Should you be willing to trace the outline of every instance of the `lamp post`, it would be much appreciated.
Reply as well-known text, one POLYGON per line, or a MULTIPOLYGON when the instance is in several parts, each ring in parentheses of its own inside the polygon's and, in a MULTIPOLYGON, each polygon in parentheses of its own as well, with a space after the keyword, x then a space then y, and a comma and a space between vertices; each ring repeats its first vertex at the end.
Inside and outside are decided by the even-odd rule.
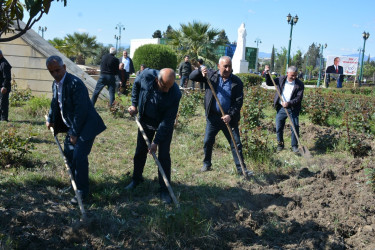
POLYGON ((364 42, 362 52, 361 65, 359 79, 359 84, 360 86, 362 82, 363 72, 363 63, 364 59, 365 47, 366 40, 368 39, 370 34, 367 32, 366 34, 365 30, 362 35, 363 36, 364 42))
POLYGON ((290 34, 288 50, 287 58, 286 71, 286 73, 289 66, 290 52, 291 47, 292 35, 293 25, 294 25, 298 22, 298 18, 299 19, 297 15, 294 17, 293 18, 290 14, 290 12, 287 17, 287 23, 291 25, 290 34))
POLYGON ((46 32, 47 28, 48 27, 42 27, 40 25, 38 30, 41 31, 42 35, 42 38, 44 38, 44 32, 46 32))
POLYGON ((258 72, 258 58, 259 54, 258 45, 260 43, 262 43, 260 39, 258 38, 256 38, 254 42, 257 44, 257 51, 256 64, 255 71, 258 72))
POLYGON ((114 35, 114 37, 116 41, 116 52, 118 48, 118 42, 120 38, 118 37, 120 36, 114 35))
POLYGON ((308 53, 306 57, 308 58, 306 58, 305 71, 304 81, 306 81, 307 77, 307 73, 308 73, 307 69, 309 57, 309 55, 308 53))
POLYGON ((327 47, 327 44, 319 44, 318 48, 319 46, 320 48, 320 60, 319 75, 317 85, 318 88, 320 86, 321 76, 322 69, 323 59, 323 49, 327 47))
MULTIPOLYGON (((121 30, 125 30, 124 24, 123 26, 121 23, 118 23, 115 28, 116 29, 120 30, 119 31, 118 39, 117 37, 116 40, 118 40, 118 47, 120 50, 121 44, 121 30)), ((117 45, 116 47, 116 52, 117 50, 117 45)))

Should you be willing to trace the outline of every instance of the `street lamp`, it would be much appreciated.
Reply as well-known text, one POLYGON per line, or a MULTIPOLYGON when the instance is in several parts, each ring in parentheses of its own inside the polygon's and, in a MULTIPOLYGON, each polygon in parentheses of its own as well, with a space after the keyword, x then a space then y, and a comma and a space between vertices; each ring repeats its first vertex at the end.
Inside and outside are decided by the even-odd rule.
POLYGON ((288 50, 287 58, 286 71, 286 73, 289 66, 290 52, 291 47, 292 35, 293 25, 294 25, 298 22, 298 18, 299 19, 297 15, 294 17, 293 18, 290 14, 290 12, 287 17, 287 23, 291 25, 290 36, 288 50))
POLYGON ((364 40, 364 42, 362 52, 361 66, 359 78, 359 84, 360 86, 362 82, 363 72, 363 64, 365 49, 365 45, 366 41, 369 37, 370 34, 367 32, 366 34, 365 30, 362 35, 364 40))
MULTIPOLYGON (((119 31, 118 40, 118 42, 119 40, 118 45, 119 50, 121 46, 121 30, 125 30, 124 25, 123 25, 120 23, 118 23, 115 28, 116 29, 120 30, 119 31)), ((116 47, 116 52, 117 50, 117 45, 116 47)))
POLYGON ((320 86, 321 76, 322 69, 323 59, 323 49, 327 47, 327 44, 319 44, 318 48, 320 48, 320 60, 319 75, 317 85, 318 88, 320 86))
POLYGON ((48 27, 42 27, 40 25, 38 30, 41 31, 42 35, 42 38, 44 38, 44 32, 46 32, 47 28, 48 27))
POLYGON ((258 58, 259 54, 258 45, 260 43, 262 43, 260 39, 258 38, 256 38, 254 42, 257 44, 257 50, 256 65, 256 70, 255 68, 256 72, 258 72, 258 58))
POLYGON ((114 36, 114 37, 116 41, 116 52, 118 48, 118 42, 120 38, 119 36, 115 35, 114 36))

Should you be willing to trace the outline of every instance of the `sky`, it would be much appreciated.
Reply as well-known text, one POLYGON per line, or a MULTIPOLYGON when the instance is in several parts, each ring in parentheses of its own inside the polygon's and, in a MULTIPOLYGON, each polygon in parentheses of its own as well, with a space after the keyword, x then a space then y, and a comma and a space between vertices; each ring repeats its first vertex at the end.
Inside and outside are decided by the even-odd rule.
POLYGON ((299 49, 305 54, 312 43, 328 45, 323 51, 324 56, 335 55, 349 55, 358 54, 363 47, 364 40, 362 36, 363 31, 369 32, 370 36, 366 42, 365 55, 375 56, 375 0, 249 0, 191 0, 185 1, 163 0, 139 0, 135 1, 117 0, 102 1, 96 0, 67 0, 67 6, 63 7, 63 3, 54 1, 48 15, 44 15, 40 21, 36 23, 33 29, 38 32, 39 26, 48 28, 44 34, 44 39, 62 38, 67 34, 71 34, 75 32, 86 32, 97 37, 97 42, 115 45, 116 41, 113 35, 119 35, 117 25, 122 25, 125 29, 121 34, 121 46, 129 47, 131 39, 152 38, 153 33, 157 30, 165 31, 170 24, 175 29, 179 29, 181 24, 197 21, 210 24, 213 29, 224 29, 230 41, 237 41, 238 29, 243 22, 247 30, 246 47, 258 47, 254 40, 258 39, 262 41, 258 45, 260 52, 271 53, 273 45, 277 51, 283 47, 288 48, 291 25, 287 22, 286 17, 289 13, 293 16, 298 15, 299 20, 293 27, 291 50, 291 56, 299 49))

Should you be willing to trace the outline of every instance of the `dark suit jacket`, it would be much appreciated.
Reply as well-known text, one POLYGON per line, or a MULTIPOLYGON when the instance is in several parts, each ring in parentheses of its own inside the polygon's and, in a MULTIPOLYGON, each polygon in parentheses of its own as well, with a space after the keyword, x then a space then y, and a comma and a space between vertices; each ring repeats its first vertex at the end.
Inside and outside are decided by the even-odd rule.
POLYGON ((68 128, 62 120, 58 99, 58 91, 57 84, 54 82, 52 86, 53 96, 51 102, 51 106, 48 117, 48 122, 54 123, 55 134, 62 132, 66 132, 70 135, 76 136, 83 140, 88 140, 92 139, 106 129, 104 122, 96 111, 90 100, 87 88, 81 80, 75 76, 67 72, 63 83, 62 96, 63 117, 68 124, 68 128))
MULTIPOLYGON (((228 112, 231 118, 230 125, 233 126, 237 126, 240 119, 240 113, 243 103, 243 83, 240 78, 233 74, 231 74, 230 79, 232 81, 231 88, 231 103, 228 112)), ((206 116, 210 115, 210 110, 212 106, 212 103, 216 101, 210 88, 206 86, 204 104, 205 106, 206 116)), ((213 87, 215 91, 219 83, 219 78, 220 72, 218 70, 208 69, 207 76, 210 80, 213 87)), ((202 76, 201 67, 191 72, 189 78, 190 80, 199 82, 203 82, 207 83, 207 79, 202 76)))
MULTIPOLYGON (((299 78, 295 79, 295 85, 292 92, 291 98, 289 102, 290 108, 295 111, 300 112, 301 108, 301 103, 303 98, 304 88, 304 84, 298 79, 299 78)), ((275 79, 275 83, 280 93, 281 94, 282 94, 285 84, 287 77, 288 76, 282 76, 280 77, 275 79)), ((274 105, 276 108, 278 104, 280 99, 278 94, 276 91, 274 98, 274 105)), ((273 86, 272 80, 270 78, 269 74, 266 74, 266 84, 269 86, 273 86)))
POLYGON ((342 66, 338 66, 338 73, 336 73, 335 67, 336 66, 332 65, 328 67, 327 66, 326 73, 331 73, 338 74, 342 75, 343 73, 343 68, 342 66))
POLYGON ((0 89, 3 87, 7 89, 8 93, 11 91, 11 69, 12 67, 7 60, 3 57, 0 60, 0 89))

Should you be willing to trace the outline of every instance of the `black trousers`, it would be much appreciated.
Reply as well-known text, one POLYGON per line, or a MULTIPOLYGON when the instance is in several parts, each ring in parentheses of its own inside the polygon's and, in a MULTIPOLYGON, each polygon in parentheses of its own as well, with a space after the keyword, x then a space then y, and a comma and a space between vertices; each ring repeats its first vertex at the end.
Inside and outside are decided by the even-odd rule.
POLYGON ((1 94, 1 91, 0 93, 0 120, 4 121, 8 121, 9 105, 9 92, 8 92, 5 94, 1 94))
MULTIPOLYGON (((133 180, 139 183, 142 179, 142 176, 147 157, 148 149, 147 145, 144 139, 140 130, 138 130, 137 143, 136 151, 134 157, 134 165, 133 180)), ((171 181, 171 169, 170 146, 173 132, 169 134, 165 140, 158 145, 158 158, 161 165, 166 175, 169 182, 171 181)), ((155 130, 149 129, 143 123, 142 125, 144 130, 151 144, 153 139, 156 132, 155 130)), ((161 174, 158 170, 158 177, 160 186, 162 191, 166 191, 167 189, 161 174)))

